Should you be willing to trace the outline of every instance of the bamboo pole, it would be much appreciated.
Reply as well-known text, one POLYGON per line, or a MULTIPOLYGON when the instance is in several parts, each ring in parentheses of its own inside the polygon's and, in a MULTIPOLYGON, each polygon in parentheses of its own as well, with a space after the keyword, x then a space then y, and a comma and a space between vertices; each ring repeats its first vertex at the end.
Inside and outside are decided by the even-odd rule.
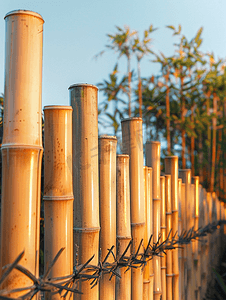
MULTIPOLYGON (((144 166, 146 167, 143 167, 144 171, 144 190, 145 210, 145 225, 144 244, 144 248, 146 249, 149 239, 151 235, 151 231, 150 216, 151 212, 150 203, 150 182, 148 179, 148 167, 144 166)), ((150 280, 150 261, 148 261, 146 266, 144 267, 143 280, 143 299, 145 300, 149 300, 150 290, 149 292, 150 280)))
MULTIPOLYGON (((117 188, 116 214, 117 216, 116 221, 117 247, 118 253, 116 254, 120 257, 124 252, 128 244, 131 239, 131 231, 130 208, 130 195, 129 164, 129 155, 117 155, 116 162, 117 172, 116 170, 117 188)), ((126 267, 120 269, 121 278, 116 278, 116 300, 131 300, 131 270, 126 271, 126 267)), ((126 253, 129 257, 130 252, 126 253)))
MULTIPOLYGON (((195 191, 194 194, 194 218, 195 216, 194 225, 194 229, 196 232, 199 228, 199 176, 193 176, 192 179, 192 183, 193 181, 195 191)), ((199 273, 200 265, 199 246, 199 242, 197 239, 194 243, 194 267, 195 271, 193 277, 195 274, 196 289, 195 294, 197 300, 199 296, 199 287, 201 283, 200 282, 200 275, 199 277, 200 271, 199 273)))
MULTIPOLYGON (((160 142, 155 141, 151 141, 146 143, 146 166, 152 167, 153 173, 152 179, 153 179, 152 187, 153 189, 153 242, 156 243, 158 239, 161 232, 160 225, 161 200, 160 189, 160 142)), ((161 297, 161 261, 160 257, 153 257, 154 279, 154 299, 159 300, 161 297)))
MULTIPOLYGON (((160 188, 161 206, 161 216, 160 220, 161 234, 161 240, 162 242, 166 240, 166 211, 165 192, 165 178, 164 176, 160 176, 160 188)), ((161 261, 161 277, 162 295, 162 300, 166 300, 166 255, 164 254, 162 254, 161 261)))
MULTIPOLYGON (((186 253, 186 246, 184 246, 180 249, 181 251, 182 260, 181 267, 181 300, 185 300, 185 291, 187 284, 187 277, 185 273, 186 268, 185 270, 187 260, 186 253)), ((185 199, 185 183, 182 183, 182 179, 181 178, 178 180, 181 180, 181 223, 182 227, 181 232, 185 230, 186 228, 186 218, 185 199)))
MULTIPOLYGON (((182 183, 186 184, 185 185, 185 220, 184 224, 185 226, 185 230, 189 230, 191 205, 190 200, 190 194, 191 188, 190 190, 191 180, 191 170, 189 169, 181 169, 183 170, 179 170, 179 177, 182 178, 182 183)), ((185 265, 185 277, 186 275, 185 284, 185 299, 192 299, 191 282, 191 246, 187 244, 186 249, 186 256, 184 260, 185 265)))
MULTIPOLYGON (((178 178, 178 231, 180 235, 182 231, 183 226, 182 228, 182 179, 180 178, 178 178)), ((178 250, 179 272, 179 275, 180 273, 179 280, 179 299, 183 300, 182 299, 183 280, 183 275, 182 271, 183 269, 182 265, 183 261, 183 250, 184 249, 180 248, 178 250)))
MULTIPOLYGON (((65 248, 61 255, 50 271, 49 276, 50 278, 66 276, 72 274, 73 270, 73 198, 72 171, 72 108, 69 106, 44 106, 45 127, 44 144, 45 145, 44 178, 44 218, 45 222, 44 245, 44 252, 45 272, 47 271, 55 256, 62 247, 65 248)), ((62 295, 58 294, 45 293, 45 299, 60 299, 62 295)), ((70 298, 71 294, 69 292, 66 299, 70 298)))
MULTIPOLYGON (((113 245, 116 247, 116 156, 117 140, 115 136, 104 136, 99 137, 99 182, 100 204, 100 224, 101 228, 100 235, 100 246, 102 258, 102 262, 108 253, 108 249, 110 249, 113 245)), ((104 274, 100 280, 100 284, 99 289, 100 299, 113 300, 115 299, 115 278, 109 279, 109 274, 104 274)), ((108 257, 108 262, 115 262, 112 255, 108 257)), ((116 248, 112 250, 115 256, 116 254, 116 248)))
MULTIPOLYGON (((72 121, 72 142, 73 180, 74 202, 73 231, 74 229, 74 261, 83 264, 94 255, 92 262, 93 266, 98 264, 99 250, 99 201, 98 168, 98 121, 97 98, 97 86, 86 84, 76 84, 69 87, 70 97, 70 102, 73 108, 72 121)), ((91 290, 90 283, 86 282, 80 282, 80 287, 83 294, 81 295, 76 294, 74 298, 83 300, 87 299, 92 300, 99 299, 98 284, 91 290)))
MULTIPOLYGON (((6 25, 5 77, 4 125, 2 149, 2 197, 1 220, 1 259, 2 266, 12 263, 21 252, 25 250, 24 256, 20 263, 36 276, 39 276, 39 248, 40 204, 41 164, 43 150, 42 145, 41 93, 42 87, 42 50, 43 36, 42 34, 44 21, 40 15, 34 12, 21 10, 10 11, 5 17, 6 25)), ((3 283, 2 288, 13 289, 30 286, 34 283, 29 278, 20 272, 14 269, 3 283)), ((23 292, 19 293, 13 293, 10 297, 18 298, 23 292)))
MULTIPOLYGON (((178 157, 176 156, 169 156, 165 158, 165 173, 171 175, 171 186, 172 218, 172 234, 177 236, 178 232, 178 157)), ((177 248, 173 250, 172 249, 173 270, 173 298, 174 300, 178 300, 179 298, 179 263, 178 248, 177 248)))
MULTIPOLYGON (((149 192, 150 210, 150 233, 153 234, 153 201, 152 184, 152 168, 150 167, 148 167, 148 182, 149 192)), ((149 275, 150 273, 149 282, 150 280, 149 289, 149 300, 153 300, 154 292, 154 275, 153 262, 153 258, 149 263, 150 268, 149 275)), ((153 245, 153 241, 152 239, 151 245, 153 245)))
MULTIPOLYGON (((144 190, 143 167, 143 147, 142 124, 142 118, 129 118, 122 121, 122 135, 123 153, 130 155, 130 185, 131 193, 130 197, 131 205, 131 221, 133 244, 133 253, 136 252, 141 241, 144 237, 145 223, 144 196, 144 190)), ((141 268, 134 269, 133 267, 132 272, 132 300, 137 300, 143 299, 143 273, 141 268)))
MULTIPOLYGON (((167 238, 169 235, 169 239, 172 239, 172 212, 171 193, 171 175, 165 175, 165 192, 166 212, 166 232, 167 238)), ((172 291, 173 283, 172 284, 173 277, 173 270, 172 265, 173 267, 172 256, 172 251, 168 251, 166 257, 166 299, 168 300, 172 300, 173 298, 173 289, 172 291)))

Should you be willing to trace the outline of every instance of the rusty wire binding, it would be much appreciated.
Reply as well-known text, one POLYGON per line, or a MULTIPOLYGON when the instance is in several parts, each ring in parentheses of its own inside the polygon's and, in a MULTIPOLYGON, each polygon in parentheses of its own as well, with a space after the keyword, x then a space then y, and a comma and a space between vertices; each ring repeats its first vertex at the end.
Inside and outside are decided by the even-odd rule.
POLYGON ((183 230, 180 235, 176 232, 171 239, 169 239, 171 231, 169 233, 165 241, 161 242, 161 236, 160 234, 156 243, 152 242, 153 235, 150 236, 148 244, 146 248, 143 248, 143 252, 140 252, 143 244, 143 239, 141 240, 136 252, 128 256, 127 254, 132 245, 132 239, 128 244, 125 250, 121 256, 116 257, 112 251, 115 246, 111 247, 102 262, 100 261, 97 266, 90 264, 90 263, 94 257, 94 254, 85 264, 79 265, 75 264, 73 270, 73 274, 64 277, 52 278, 48 277, 49 274, 52 268, 65 248, 61 248, 47 270, 44 275, 37 278, 28 270, 19 264, 20 261, 24 255, 24 251, 20 254, 12 264, 4 266, 2 270, 6 270, 0 280, 0 286, 13 269, 17 269, 33 281, 33 285, 27 287, 14 289, 9 291, 5 289, 0 291, 0 299, 4 300, 9 299, 15 299, 20 300, 31 299, 40 291, 44 292, 59 293, 62 297, 66 297, 68 293, 82 293, 76 288, 78 280, 86 281, 90 280, 91 289, 92 288, 97 285, 102 274, 110 273, 109 280, 111 280, 113 276, 121 277, 117 271, 118 269, 126 267, 126 271, 132 268, 143 268, 149 260, 153 259, 154 256, 160 256, 164 254, 168 251, 182 246, 189 243, 194 240, 200 240, 200 238, 204 237, 220 228, 221 225, 226 224, 226 221, 219 220, 221 221, 211 223, 204 227, 194 231, 194 227, 187 231, 183 230), (7 295, 18 292, 26 291, 29 290, 26 294, 18 298, 9 298, 7 295), (108 259, 111 254, 114 259, 114 263, 109 263, 108 259))

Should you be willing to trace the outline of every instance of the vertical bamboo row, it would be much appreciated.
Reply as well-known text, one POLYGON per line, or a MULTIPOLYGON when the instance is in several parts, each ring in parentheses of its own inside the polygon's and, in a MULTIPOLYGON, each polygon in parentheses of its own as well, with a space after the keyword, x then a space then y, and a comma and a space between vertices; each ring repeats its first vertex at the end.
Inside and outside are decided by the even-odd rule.
MULTIPOLYGON (((133 253, 136 252, 142 239, 144 238, 145 222, 144 197, 144 190, 143 167, 143 147, 142 124, 142 118, 129 118, 122 121, 122 135, 123 153, 130 155, 130 185, 131 193, 130 197, 131 201, 131 223, 133 243, 133 253)), ((143 273, 141 268, 134 269, 133 267, 132 272, 132 300, 138 300, 143 299, 143 273)))
MULTIPOLYGON (((152 168, 150 167, 148 167, 148 184, 149 192, 150 210, 150 233, 152 236, 153 232, 153 197, 152 188, 153 190, 152 184, 153 180, 152 179, 152 168)), ((150 265, 149 272, 150 275, 149 280, 150 281, 149 288, 149 300, 153 300, 154 292, 154 276, 153 263, 153 259, 149 261, 149 267, 150 265)), ((153 238, 152 240, 151 245, 153 244, 153 238)))
MULTIPOLYGON (((171 175, 165 175, 165 192, 166 212, 166 232, 167 238, 168 236, 171 241, 172 237, 172 213, 171 194, 171 175)), ((173 298, 173 292, 172 288, 173 286, 172 282, 173 278, 173 271, 172 264, 173 266, 172 257, 172 251, 168 251, 166 257, 166 299, 168 300, 172 300, 173 298)))
MULTIPOLYGON (((151 234, 150 227, 150 215, 151 211, 150 206, 150 201, 149 194, 150 194, 148 178, 148 167, 144 166, 146 167, 143 167, 144 171, 144 192, 145 212, 145 224, 144 243, 144 249, 146 249, 151 234)), ((149 293, 150 277, 150 264, 149 266, 150 260, 144 268, 143 277, 143 300, 149 300, 149 296, 150 292, 149 293)))
MULTIPOLYGON (((44 106, 45 126, 45 130, 44 143, 45 147, 44 182, 44 215, 45 223, 44 246, 44 252, 45 272, 47 271, 55 256, 62 247, 65 248, 61 255, 52 268, 48 276, 51 278, 66 276, 72 274, 73 270, 73 195, 72 172, 72 108, 69 106, 44 106)), ((46 293, 46 299, 60 299, 62 295, 46 293)), ((68 293, 67 300, 72 296, 68 293)))
MULTIPOLYGON (((153 191, 153 241, 155 244, 158 240, 161 232, 160 225, 161 208, 160 187, 160 142, 152 141, 146 143, 146 166, 152 167, 153 173, 152 177, 153 181, 152 185, 153 191)), ((153 257, 154 277, 154 299, 159 300, 161 297, 161 261, 160 257, 153 257)))
MULTIPOLYGON (((116 219, 117 249, 118 253, 117 254, 119 258, 122 255, 131 239, 131 230, 130 207, 130 191, 129 168, 129 155, 117 155, 116 161, 117 173, 116 177, 117 181, 117 190, 116 215, 117 215, 116 219)), ((116 300, 131 300, 131 270, 126 271, 126 267, 120 269, 121 278, 116 278, 116 300)), ((129 257, 130 253, 128 250, 127 254, 129 257)))
MULTIPOLYGON (((165 173, 171 175, 171 192, 172 212, 172 234, 177 236, 178 232, 178 157, 176 156, 169 156, 165 158, 165 173)), ((178 248, 177 248, 172 251, 173 267, 173 299, 175 300, 179 300, 179 265, 178 248)))
MULTIPOLYGON (((98 167, 98 121, 97 98, 97 86, 86 84, 76 84, 69 87, 70 97, 70 102, 73 109, 72 122, 72 142, 73 180, 74 202, 73 231, 74 229, 74 262, 81 264, 85 263, 91 256, 95 255, 92 264, 97 265, 99 254, 99 200, 98 167)), ((82 299, 97 300, 99 296, 98 285, 91 289, 89 282, 80 282, 80 287, 83 294, 81 295, 76 294, 74 299, 82 299)))
MULTIPOLYGON (((44 21, 38 13, 22 10, 10 11, 5 17, 6 25, 5 72, 5 89, 4 93, 5 97, 4 108, 4 125, 2 149, 2 197, 1 220, 1 260, 2 266, 12 263, 21 252, 25 250, 24 258, 19 263, 38 277, 39 275, 39 245, 40 211, 40 193, 42 149, 42 121, 41 117, 42 71, 42 61, 43 25, 44 21)), ((14 269, 3 283, 2 288, 12 289, 30 286, 34 283, 29 278, 22 273, 14 269)), ((13 297, 17 298, 25 292, 13 293, 13 297)))
MULTIPOLYGON (((161 206, 161 216, 160 220, 161 232, 161 240, 162 242, 166 240, 166 211, 165 192, 165 178, 164 176, 160 176, 160 188, 161 206)), ((161 278, 162 296, 162 300, 166 300, 166 255, 164 254, 162 254, 161 261, 161 278)))
MULTIPOLYGON (((101 229, 100 234, 100 245, 102 260, 103 261, 107 254, 109 249, 114 245, 116 247, 116 154, 117 140, 115 136, 101 136, 99 139, 99 183, 100 205, 100 225, 101 229)), ((100 288, 99 292, 100 296, 100 299, 113 300, 115 299, 115 278, 109 279, 109 274, 104 274, 100 280, 100 288)), ((108 257, 108 262, 113 262, 114 260, 112 255, 108 257)), ((116 254, 116 248, 112 250, 115 256, 116 254)))

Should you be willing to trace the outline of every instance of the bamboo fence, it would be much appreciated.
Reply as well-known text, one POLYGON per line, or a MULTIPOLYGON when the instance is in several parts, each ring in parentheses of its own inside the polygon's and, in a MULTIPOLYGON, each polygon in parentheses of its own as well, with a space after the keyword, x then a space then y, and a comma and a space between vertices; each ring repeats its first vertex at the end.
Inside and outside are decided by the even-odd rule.
POLYGON ((117 138, 112 136, 100 136, 98 144, 98 129, 97 88, 89 84, 72 84, 69 89, 71 106, 46 106, 44 110, 45 114, 44 167, 44 202, 45 214, 44 219, 45 229, 44 274, 39 276, 38 263, 39 259, 40 193, 42 146, 41 125, 41 69, 42 37, 34 38, 34 33, 42 33, 43 20, 40 15, 27 11, 15 11, 6 15, 7 31, 8 36, 6 48, 15 43, 15 51, 12 56, 6 58, 6 77, 4 131, 2 150, 2 178, 1 239, 1 260, 0 299, 32 299, 42 292, 46 299, 70 299, 73 293, 75 299, 126 300, 202 299, 206 294, 211 278, 212 268, 216 266, 226 243, 226 206, 218 200, 216 194, 207 192, 200 184, 197 176, 191 178, 191 170, 178 170, 178 156, 165 157, 165 173, 161 173, 160 155, 161 145, 159 141, 150 141, 145 144, 146 167, 143 161, 144 153, 141 117, 122 120, 122 132, 123 154, 116 154, 117 138), (23 54, 24 46, 19 47, 25 35, 34 42, 27 45, 25 64, 15 63, 23 54), (20 72, 26 80, 16 80, 20 72), (24 24, 28 24, 29 30, 23 32, 24 24))

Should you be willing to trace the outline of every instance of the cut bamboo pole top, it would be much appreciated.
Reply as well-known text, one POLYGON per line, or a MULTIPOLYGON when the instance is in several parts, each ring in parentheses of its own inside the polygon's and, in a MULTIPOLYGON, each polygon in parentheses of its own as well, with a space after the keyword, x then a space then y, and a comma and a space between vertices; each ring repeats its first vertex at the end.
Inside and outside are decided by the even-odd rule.
POLYGON ((28 145, 36 147, 42 147, 42 126, 41 105, 42 83, 42 65, 43 25, 44 21, 40 15, 30 11, 20 10, 16 10, 8 13, 5 17, 6 25, 5 71, 5 94, 4 117, 4 121, 3 148, 10 145, 28 145))

